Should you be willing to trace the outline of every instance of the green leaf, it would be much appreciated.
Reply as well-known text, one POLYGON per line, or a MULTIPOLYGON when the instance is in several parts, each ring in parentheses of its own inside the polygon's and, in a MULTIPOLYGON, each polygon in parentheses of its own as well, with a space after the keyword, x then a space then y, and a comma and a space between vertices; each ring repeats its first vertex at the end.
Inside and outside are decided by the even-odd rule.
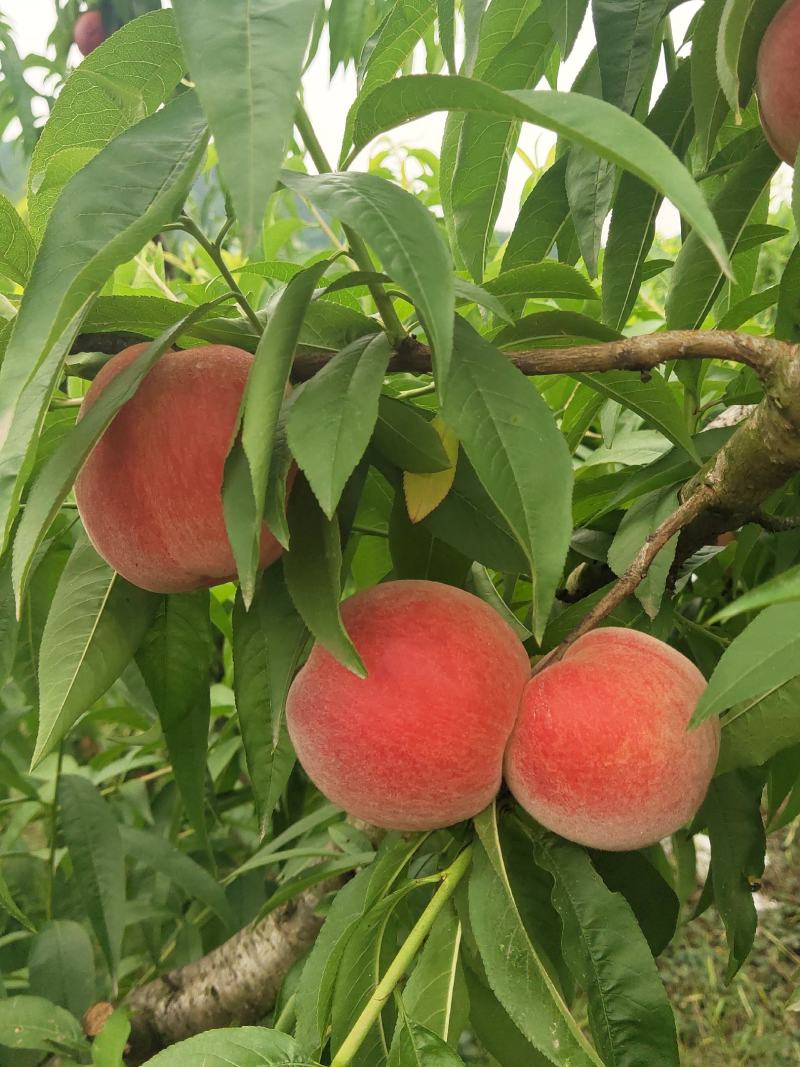
POLYGON ((79 1019, 95 1001, 96 996, 94 951, 91 940, 83 925, 66 919, 47 923, 32 942, 28 963, 30 992, 61 1006, 79 1019))
POLYGON ((568 244, 575 236, 565 186, 565 176, 568 159, 566 154, 543 173, 522 206, 507 244, 502 263, 502 269, 507 272, 519 267, 544 260, 555 245, 568 244))
POLYGON ((360 872, 336 894, 322 929, 306 961, 297 989, 297 1039, 304 1048, 314 1054, 321 1052, 332 1006, 335 980, 348 942, 368 911, 388 891, 395 880, 403 871, 422 842, 421 834, 404 840, 390 834, 382 843, 377 856, 370 866, 360 872))
MULTIPOLYGON (((467 1022, 458 1011, 459 1000, 464 1003, 466 993, 461 959, 462 931, 461 923, 452 905, 448 904, 437 918, 402 994, 404 1008, 410 1018, 424 1027, 441 1041, 456 1047, 467 1022)), ((391 1051, 394 1056, 396 1047, 402 1041, 402 1028, 399 1023, 391 1051)))
POLYGON ((590 386, 598 392, 640 415, 645 421, 687 452, 699 464, 698 453, 682 412, 672 391, 659 371, 654 371, 646 382, 636 372, 620 371, 610 371, 605 373, 575 374, 575 378, 590 386))
POLYGON ((124 1056, 131 1030, 131 1025, 129 1017, 129 1009, 123 1005, 115 1010, 111 1016, 107 1019, 100 1034, 95 1038, 92 1044, 93 1067, 124 1067, 124 1056))
POLYGON ((61 372, 62 364, 89 306, 115 267, 129 259, 149 238, 178 213, 205 150, 207 132, 195 95, 186 91, 150 118, 123 132, 72 179, 53 212, 23 300, 0 372, 0 548, 4 545, 18 508, 20 495, 31 468, 35 440, 61 372), (131 172, 142 177, 134 186, 129 185, 131 172), (120 187, 129 191, 120 199, 120 187))
POLYGON ((421 474, 437 473, 448 470, 451 464, 440 437, 433 425, 410 404, 388 396, 380 396, 378 404, 378 414, 373 436, 374 445, 389 461, 401 470, 421 474))
MULTIPOLYGON (((633 175, 627 173, 622 176, 614 204, 603 266, 602 284, 603 292, 603 320, 618 330, 626 323, 636 301, 646 268, 646 260, 654 239, 656 220, 663 198, 648 185, 633 175)), ((693 117, 688 63, 683 62, 669 81, 646 121, 646 127, 661 138, 670 149, 680 157, 685 143, 691 135, 693 117)))
POLYGON ((366 44, 359 63, 358 96, 347 114, 340 158, 340 168, 344 164, 352 142, 353 127, 360 103, 374 88, 392 79, 402 67, 432 24, 436 13, 436 5, 433 0, 395 0, 373 36, 366 44))
POLYGON ((422 319, 434 352, 437 380, 444 381, 450 361, 455 300, 451 257, 436 221, 417 197, 374 174, 343 174, 311 176, 284 171, 281 178, 287 187, 357 231, 371 246, 380 258, 386 273, 402 286, 410 296, 422 319))
POLYGON ((737 705, 723 721, 721 748, 716 773, 721 774, 743 767, 761 766, 777 753, 800 743, 800 716, 796 713, 800 696, 800 679, 794 678, 762 695, 737 705))
POLYGON ((287 285, 259 343, 241 404, 239 421, 226 462, 222 497, 226 524, 246 605, 252 601, 259 562, 264 505, 276 431, 303 320, 318 282, 329 266, 329 260, 324 260, 292 277, 287 285))
POLYGON ((672 201, 695 230, 723 271, 730 272, 728 253, 718 226, 700 190, 684 166, 658 137, 633 118, 607 103, 581 94, 550 91, 524 91, 504 92, 464 77, 420 75, 396 79, 374 91, 360 109, 355 135, 356 143, 362 147, 380 133, 429 113, 442 110, 483 111, 540 125, 580 144, 641 178, 672 201))
POLYGON ((470 572, 469 587, 477 595, 496 610, 507 623, 515 631, 523 642, 533 636, 531 632, 520 620, 509 607, 500 595, 487 569, 479 563, 473 563, 470 572))
POLYGON ((175 594, 162 598, 159 611, 137 654, 137 661, 158 713, 174 774, 189 820, 203 843, 206 835, 205 782, 210 716, 209 683, 213 650, 213 641, 209 616, 209 594, 206 589, 191 593, 175 594))
POLYGON ((593 863, 611 893, 620 893, 627 901, 655 957, 667 947, 675 934, 680 910, 680 903, 674 890, 642 851, 628 852, 610 852, 595 850, 590 853, 593 863))
POLYGON ((564 956, 574 977, 587 993, 590 1026, 603 1060, 621 1067, 638 1067, 645 1062, 678 1066, 679 1060, 675 1023, 666 994, 647 943, 627 903, 622 896, 609 890, 593 867, 585 850, 550 834, 534 838, 536 861, 553 875, 553 902, 561 917, 564 956))
POLYGON ((461 451, 453 485, 449 493, 433 512, 424 519, 423 523, 432 533, 457 549, 465 556, 498 570, 510 573, 524 573, 528 564, 525 556, 504 518, 484 488, 466 456, 461 451))
POLYGON ((397 1039, 393 1045, 388 1060, 388 1067, 464 1067, 464 1061, 436 1034, 416 1021, 404 1019, 397 1039))
POLYGON ((738 117, 740 105, 740 93, 739 68, 743 39, 748 18, 757 0, 726 0, 720 21, 717 45, 717 73, 720 85, 730 106, 738 117))
POLYGON ((378 400, 391 353, 391 347, 385 335, 381 334, 369 341, 359 340, 338 354, 313 378, 306 384, 291 409, 287 421, 288 441, 293 454, 308 480, 326 516, 331 519, 336 510, 345 484, 366 450, 378 416, 378 400))
POLYGON ((0 875, 0 905, 12 918, 29 931, 34 931, 34 927, 29 918, 24 914, 15 901, 4 878, 0 875))
POLYGON ((552 1067, 552 1057, 541 1054, 527 1040, 513 1022, 491 990, 473 971, 472 966, 467 966, 465 971, 469 996, 470 1010, 469 1024, 485 1049, 504 1067, 552 1067))
POLYGON ((48 217, 62 190, 72 176, 113 139, 151 113, 169 97, 184 74, 184 62, 177 36, 172 11, 159 11, 148 14, 125 26, 100 46, 73 71, 56 101, 32 155, 29 176, 28 203, 32 227, 37 238, 41 237, 48 217))
POLYGON ((583 23, 588 5, 588 0, 544 0, 544 6, 548 14, 560 51, 562 59, 566 60, 572 51, 583 23))
POLYGON ((214 912, 232 932, 235 927, 235 918, 222 888, 211 875, 193 859, 170 842, 156 833, 124 826, 120 830, 125 851, 132 860, 145 864, 165 876, 173 883, 181 888, 190 900, 199 900, 214 912))
POLYGON ((79 1023, 70 1013, 42 998, 34 996, 17 996, 0 1000, 0 1045, 13 1049, 29 1049, 58 1054, 66 1052, 78 1056, 85 1055, 88 1047, 79 1023))
POLYGON ((510 884, 500 843, 495 810, 493 805, 475 819, 475 826, 482 845, 476 851, 469 887, 469 910, 472 927, 491 988, 514 1023, 535 1048, 563 1067, 602 1067, 602 1061, 586 1039, 549 974, 522 921, 510 884))
POLYGON ((541 298, 588 300, 597 300, 597 294, 586 278, 569 265, 552 260, 504 271, 484 284, 489 293, 501 297, 517 296, 528 299, 541 298))
POLYGON ((455 369, 446 391, 445 419, 455 431, 475 471, 512 530, 530 564, 533 587, 533 630, 539 636, 543 631, 562 572, 572 528, 571 512, 572 466, 570 454, 549 409, 532 383, 525 381, 507 359, 460 318, 456 320, 455 369), (542 509, 542 500, 549 502, 546 511, 542 509))
POLYGON ((716 58, 719 27, 726 0, 706 0, 695 23, 690 61, 692 92, 698 146, 701 164, 707 163, 712 154, 718 133, 728 112, 728 106, 718 78, 716 58))
POLYGON ((220 18, 217 0, 175 0, 175 16, 189 69, 209 123, 219 155, 222 178, 231 194, 246 249, 252 250, 259 240, 268 201, 277 180, 297 106, 296 100, 306 47, 318 6, 315 0, 231 0, 226 5, 224 18, 220 18))
MULTIPOLYGON (((699 329, 711 310, 725 279, 718 260, 709 251, 698 231, 693 231, 686 239, 675 262, 667 304, 667 322, 670 329, 699 329)), ((744 230, 755 206, 780 163, 769 145, 765 143, 756 148, 731 173, 720 192, 713 201, 712 208, 727 248, 734 249, 744 230)))
POLYGON ((757 916, 750 880, 758 881, 764 872, 765 834, 760 811, 760 804, 765 775, 759 769, 729 773, 713 779, 701 813, 707 824, 711 847, 711 874, 715 903, 725 926, 729 949, 726 980, 731 980, 747 957, 753 945, 757 923, 757 916))
POLYGON ((349 670, 361 677, 366 677, 365 668, 342 623, 340 611, 342 557, 338 523, 335 517, 330 521, 326 518, 306 481, 298 477, 290 499, 289 518, 291 549, 283 558, 284 575, 290 595, 300 615, 316 639, 349 670))
POLYGON ((238 717, 262 835, 267 831, 274 809, 288 781, 295 759, 285 722, 285 704, 288 691, 308 639, 307 631, 289 596, 279 561, 264 572, 249 611, 245 610, 241 595, 237 595, 233 615, 233 640, 234 682, 238 717))
MULTIPOLYGON (((679 506, 678 494, 673 488, 665 490, 659 490, 638 499, 626 513, 620 524, 608 553, 608 564, 618 577, 622 576, 649 537, 679 506)), ((678 542, 678 534, 661 549, 652 562, 645 578, 636 588, 635 595, 651 619, 655 618, 660 609, 668 576, 674 560, 678 542)))
POLYGON ((720 609, 709 621, 711 623, 720 622, 750 611, 757 611, 770 605, 800 600, 800 565, 796 565, 757 586, 720 609))
POLYGON ((455 43, 455 0, 437 0, 437 18, 440 42, 448 69, 451 74, 456 74, 455 43))
POLYGON ((694 713, 690 726, 696 727, 709 718, 739 703, 767 693, 800 674, 800 603, 789 603, 772 606, 764 611, 734 639, 722 656, 694 713))
POLYGON ((124 853, 118 824, 110 806, 87 779, 71 775, 62 775, 58 787, 58 802, 61 827, 73 866, 73 874, 83 903, 107 962, 112 978, 116 981, 125 922, 125 876, 124 853))
MULTIPOLYGON (((514 121, 503 123, 485 114, 474 113, 465 115, 462 122, 449 194, 451 205, 453 231, 459 253, 475 281, 481 282, 487 252, 504 195, 510 162, 519 137, 519 124, 514 121)), ((504 90, 525 89, 535 84, 544 73, 554 46, 553 30, 544 10, 540 7, 532 14, 480 74, 483 81, 504 90)), ((520 15, 529 6, 519 5, 520 15)))
POLYGON ((457 276, 454 280, 456 298, 458 303, 473 303, 484 308, 505 322, 512 323, 513 319, 503 303, 489 292, 487 288, 475 284, 457 276))
POLYGON ((602 84, 602 98, 628 112, 632 110, 644 85, 654 45, 660 38, 659 24, 664 16, 664 0, 592 0, 592 12, 602 84))
POLYGON ((395 495, 389 526, 389 547, 393 569, 393 578, 402 580, 411 579, 434 581, 463 588, 470 562, 466 557, 444 541, 434 536, 424 524, 415 524, 410 521, 402 492, 395 495))
POLYGON ((146 1061, 145 1067, 194 1067, 201 1064, 205 1067, 317 1067, 301 1051, 294 1038, 280 1032, 261 1027, 243 1027, 211 1030, 176 1044, 146 1061))
POLYGON ((36 247, 28 229, 15 208, 5 195, 0 194, 0 274, 24 287, 27 283, 36 253, 36 247))
POLYGON ((119 410, 134 394, 144 377, 157 361, 195 321, 203 316, 212 305, 203 305, 180 318, 177 324, 163 334, 108 384, 100 395, 42 467, 29 493, 14 541, 13 556, 13 574, 16 600, 19 604, 36 553, 89 453, 119 410))
POLYGON ((40 697, 38 734, 32 762, 35 767, 65 737, 72 726, 116 680, 133 657, 157 611, 160 598, 129 583, 105 563, 87 540, 81 539, 73 550, 57 587, 44 629, 39 655, 39 679, 40 697))

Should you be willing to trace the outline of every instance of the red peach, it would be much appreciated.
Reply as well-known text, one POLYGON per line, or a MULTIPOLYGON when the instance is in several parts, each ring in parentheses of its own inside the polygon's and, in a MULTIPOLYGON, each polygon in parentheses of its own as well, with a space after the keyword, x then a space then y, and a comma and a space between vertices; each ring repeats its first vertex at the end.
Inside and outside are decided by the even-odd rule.
POLYGON ((101 11, 94 9, 80 13, 74 25, 73 36, 74 43, 85 58, 107 39, 108 35, 104 26, 101 11))
POLYGON ((571 840, 602 850, 630 850, 652 844, 680 828, 700 808, 717 762, 720 730, 718 720, 710 720, 691 733, 686 728, 706 684, 698 669, 682 654, 652 637, 633 630, 608 628, 589 632, 572 645, 561 660, 533 677, 525 688, 519 717, 505 756, 505 778, 518 803, 546 827, 571 840))
POLYGON ((359 593, 344 602, 341 615, 369 674, 362 680, 345 668, 317 643, 291 688, 287 705, 287 723, 299 760, 311 779, 330 800, 358 818, 388 829, 415 830, 442 828, 475 815, 491 802, 501 783, 503 754, 531 668, 524 647, 507 623, 483 601, 459 589, 429 581, 392 581, 359 593))
POLYGON ((757 91, 761 120, 766 138, 777 154, 790 165, 794 166, 800 139, 800 81, 797 74, 797 65, 800 52, 800 0, 789 0, 780 9, 768 27, 760 46, 757 62, 757 91))
MULTIPOLYGON (((244 388, 253 357, 243 350, 227 346, 211 345, 188 350, 166 353, 147 374, 133 398, 120 409, 85 462, 74 488, 78 506, 86 531, 99 554, 125 578, 144 589, 166 593, 188 591, 211 586, 235 577, 236 568, 225 525, 221 497, 224 462, 230 445, 244 388)), ((139 343, 118 354, 105 365, 92 383, 81 409, 81 415, 95 402, 109 383, 147 346, 139 343)), ((264 525, 261 544, 261 567, 267 566, 281 555, 281 546, 264 525)))

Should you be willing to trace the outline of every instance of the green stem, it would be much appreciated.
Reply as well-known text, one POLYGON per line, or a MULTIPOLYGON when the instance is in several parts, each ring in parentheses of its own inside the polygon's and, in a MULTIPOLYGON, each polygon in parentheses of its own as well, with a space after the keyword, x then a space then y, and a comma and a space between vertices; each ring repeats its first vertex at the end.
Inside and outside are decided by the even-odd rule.
POLYGON ((46 912, 48 920, 52 920, 53 916, 54 888, 56 869, 56 850, 58 806, 58 791, 63 763, 63 742, 59 747, 55 774, 53 799, 50 822, 50 844, 48 870, 47 897, 47 908, 46 912))
POLYGON ((387 970, 358 1019, 342 1044, 331 1062, 331 1067, 348 1067, 368 1035, 370 1030, 424 942, 441 910, 453 894, 469 868, 472 856, 472 845, 460 854, 449 868, 443 872, 441 884, 387 970))
MULTIPOLYGON (((330 173, 333 169, 316 135, 307 113, 302 105, 298 101, 295 124, 307 151, 319 173, 330 173)), ((382 283, 373 280, 367 283, 390 340, 396 344, 405 336, 405 330, 382 283)), ((359 235, 348 226, 343 224, 343 230, 348 241, 352 257, 358 267, 365 272, 375 272, 375 266, 366 245, 359 235)))
POLYGON ((216 241, 212 242, 203 232, 192 219, 187 216, 181 216, 181 228, 196 240, 214 262, 243 312, 254 327, 259 337, 263 333, 264 325, 259 319, 224 260, 220 246, 216 241))

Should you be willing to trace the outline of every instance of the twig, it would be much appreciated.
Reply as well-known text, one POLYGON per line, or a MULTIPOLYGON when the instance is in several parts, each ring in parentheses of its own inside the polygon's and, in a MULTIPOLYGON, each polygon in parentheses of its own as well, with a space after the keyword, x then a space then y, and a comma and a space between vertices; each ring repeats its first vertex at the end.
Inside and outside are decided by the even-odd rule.
POLYGON ((709 487, 701 487, 691 496, 650 535, 625 572, 603 598, 586 614, 581 622, 561 643, 556 649, 537 663, 534 669, 534 674, 562 658, 568 648, 584 635, 596 627, 620 604, 633 593, 646 576, 655 558, 664 546, 702 513, 715 504, 715 492, 709 487))
POLYGON ((752 515, 751 521, 755 523, 770 532, 776 533, 793 531, 800 528, 800 516, 781 516, 770 514, 760 509, 752 515))
POLYGON ((225 262, 220 245, 215 241, 211 241, 203 232, 192 219, 187 216, 181 216, 180 223, 182 229, 196 240, 214 262, 243 312, 255 329, 259 337, 263 333, 264 325, 260 320, 225 262))

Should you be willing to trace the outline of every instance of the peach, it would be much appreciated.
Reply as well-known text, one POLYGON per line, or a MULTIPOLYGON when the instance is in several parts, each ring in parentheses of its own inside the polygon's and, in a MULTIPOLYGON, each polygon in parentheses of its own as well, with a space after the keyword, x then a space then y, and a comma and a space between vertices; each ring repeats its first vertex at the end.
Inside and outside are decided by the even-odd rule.
POLYGON ((523 688, 531 673, 527 652, 508 624, 487 603, 462 590, 430 581, 392 581, 356 594, 342 604, 343 621, 369 673, 364 680, 352 674, 317 643, 289 691, 286 720, 299 760, 312 781, 333 802, 353 815, 381 827, 399 830, 439 829, 475 815, 491 802, 501 783, 503 753, 516 717, 523 688))
POLYGON ((108 34, 104 26, 101 11, 93 9, 81 13, 74 24, 73 37, 74 42, 83 56, 86 57, 108 38, 108 34))
POLYGON ((800 80, 797 74, 797 64, 800 53, 800 0, 789 0, 780 9, 768 27, 760 46, 757 62, 757 91, 761 120, 766 138, 777 154, 790 165, 794 166, 800 141, 800 80))
MULTIPOLYGON (((224 463, 230 445, 244 388, 253 357, 243 350, 227 346, 211 345, 166 353, 147 374, 133 397, 120 409, 85 462, 74 487, 78 508, 90 539, 101 556, 125 578, 144 589, 166 593, 189 591, 217 584, 235 577, 236 568, 224 521, 221 492, 224 463)), ((81 414, 95 402, 109 383, 147 346, 139 343, 114 356, 97 375, 83 402, 81 414)), ((279 557, 282 548, 265 525, 262 532, 260 564, 263 568, 279 557)))
POLYGON ((574 642, 562 659, 533 677, 526 687, 517 723, 506 753, 505 776, 512 793, 525 810, 546 827, 571 840, 602 850, 630 850, 652 844, 680 828, 700 808, 717 762, 720 730, 718 720, 710 720, 690 733, 686 726, 707 683, 695 666, 679 652, 652 637, 633 630, 608 628, 592 631, 574 642))

